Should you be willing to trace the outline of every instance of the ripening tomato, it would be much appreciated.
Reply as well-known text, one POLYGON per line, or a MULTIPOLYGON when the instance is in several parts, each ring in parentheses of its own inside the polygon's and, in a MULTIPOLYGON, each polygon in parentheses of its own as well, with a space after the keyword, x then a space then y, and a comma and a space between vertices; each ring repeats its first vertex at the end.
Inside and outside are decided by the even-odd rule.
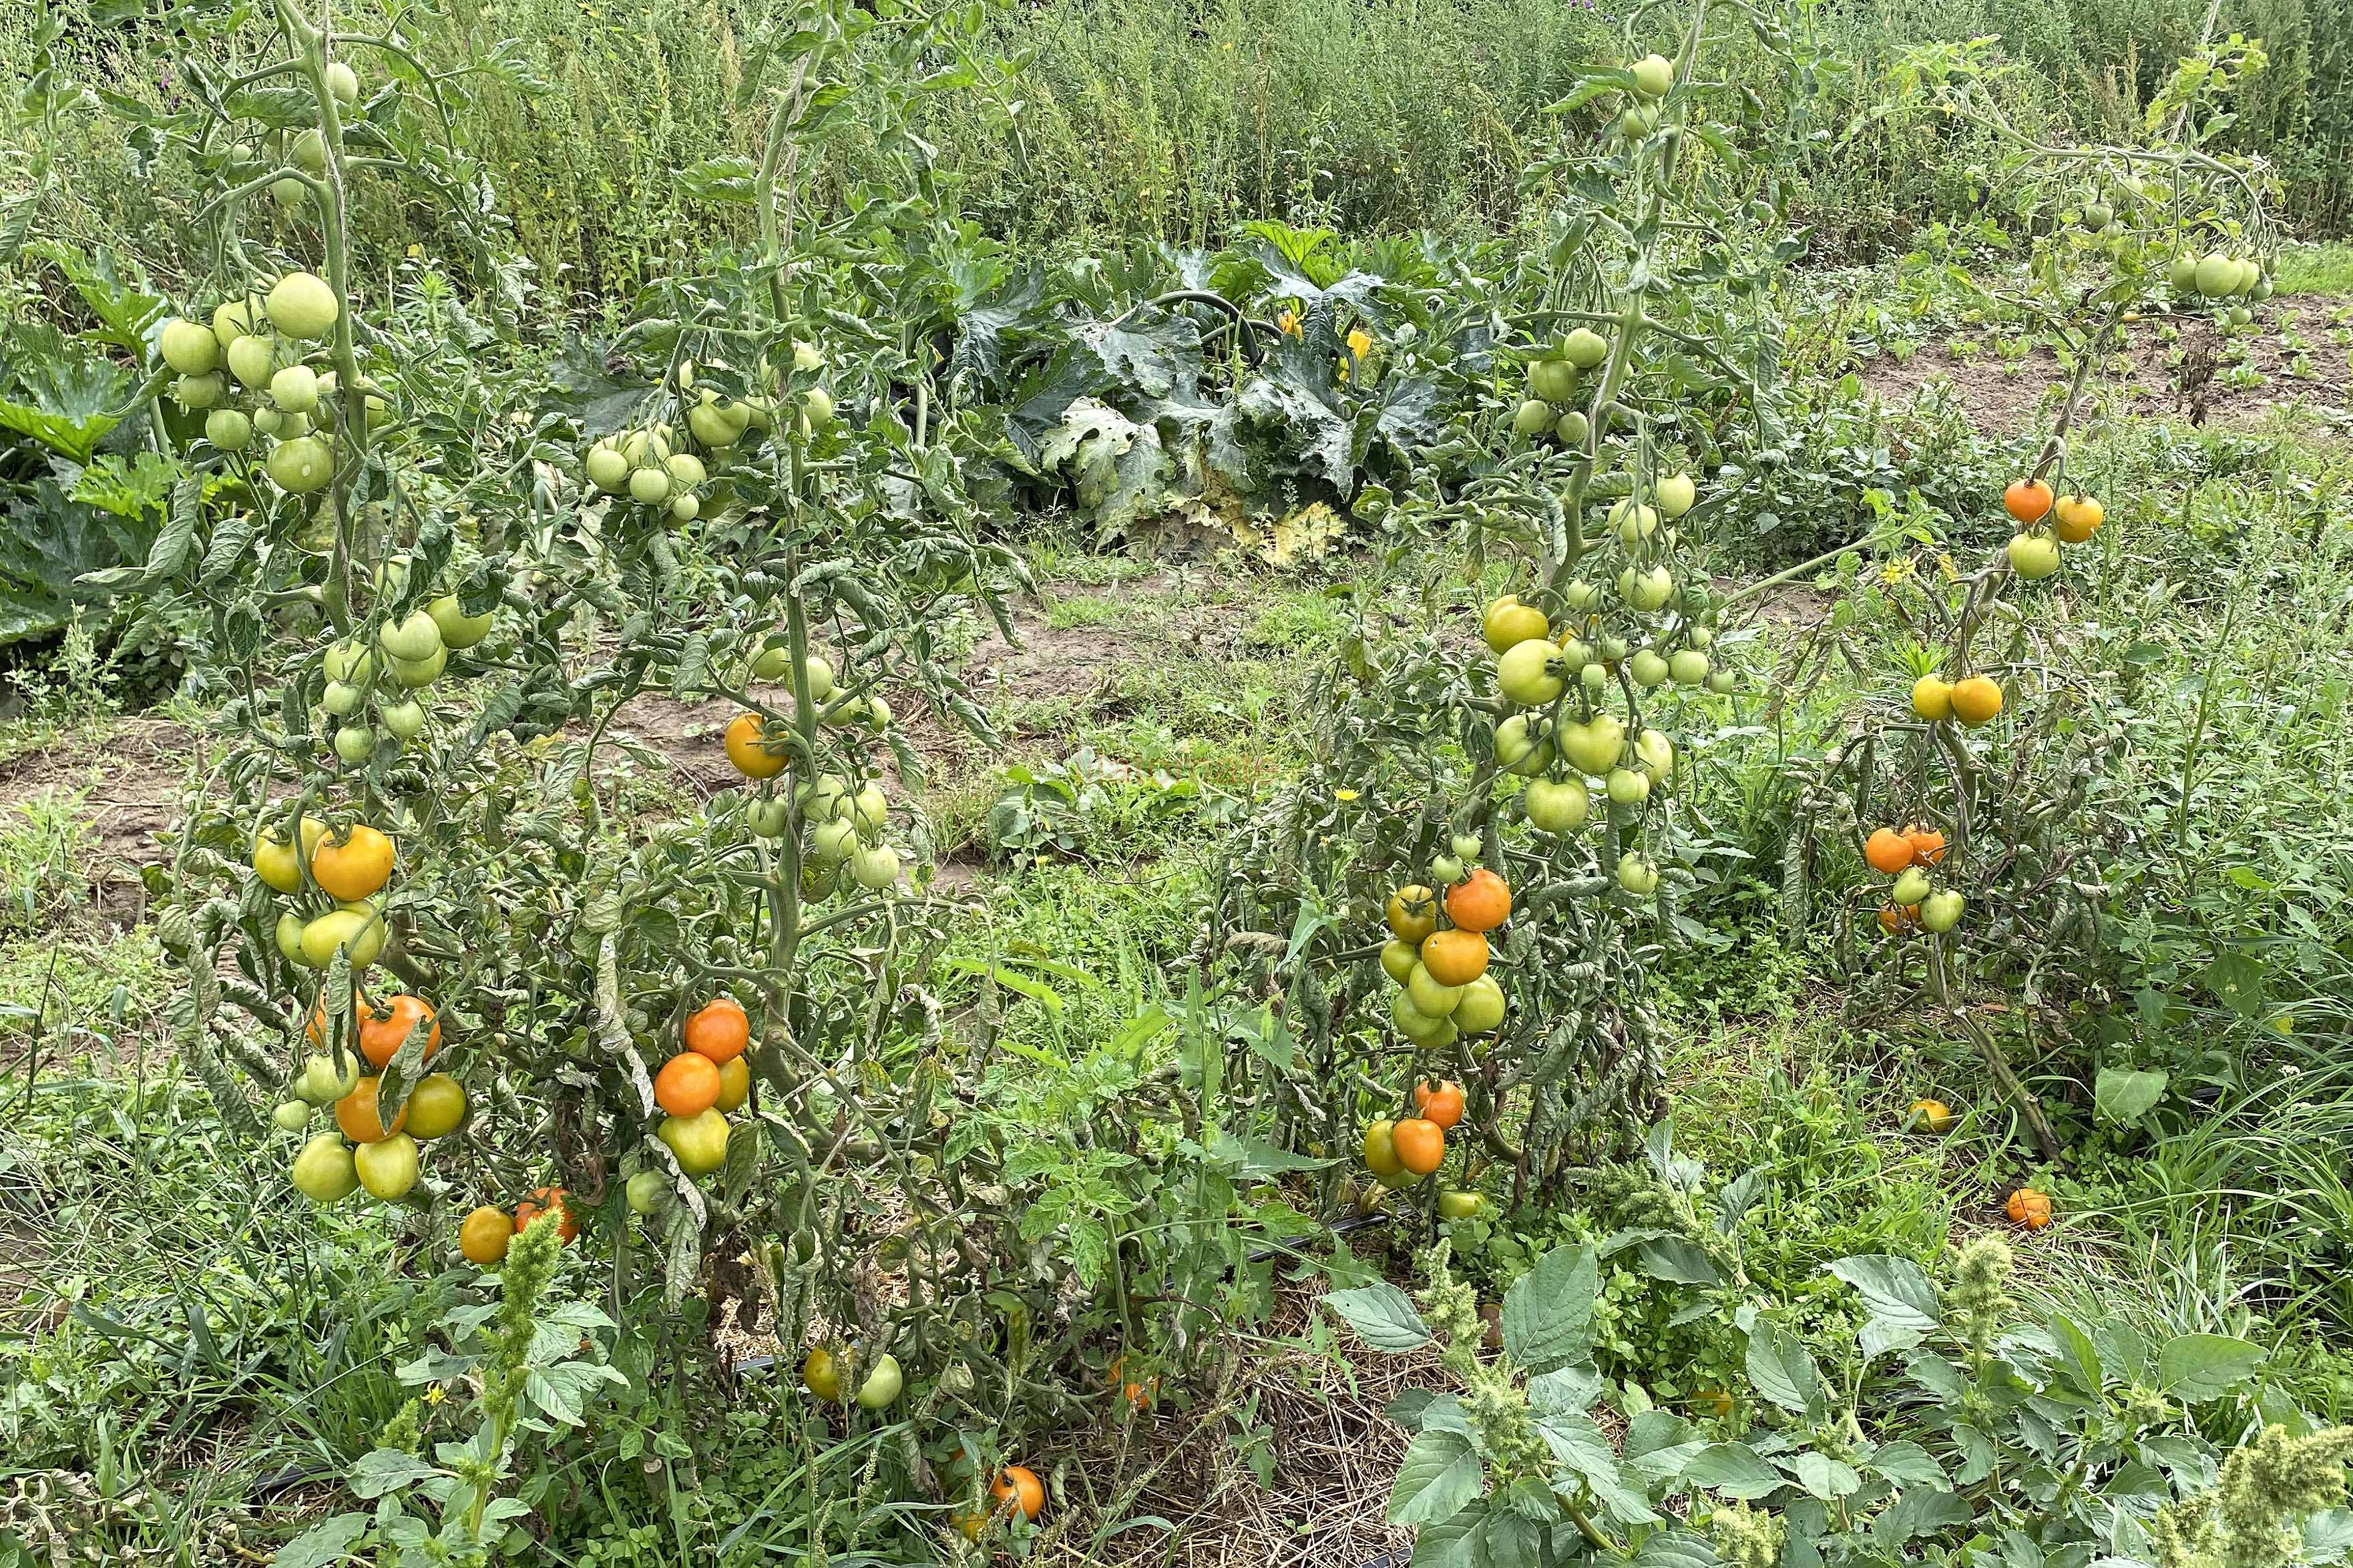
POLYGON ((460 1253, 470 1261, 484 1267, 503 1261, 516 1229, 513 1218, 495 1206, 480 1205, 468 1215, 459 1228, 460 1253))
POLYGON ((515 1212, 515 1228, 518 1233, 551 1214, 555 1216, 560 1240, 569 1245, 579 1234, 578 1220, 570 1205, 565 1189, 559 1186, 543 1186, 534 1190, 526 1200, 519 1204, 515 1212))
POLYGON ((1871 833, 1864 843, 1864 858, 1873 869, 1892 876, 1913 864, 1915 856, 1914 847, 1905 834, 1893 827, 1883 826, 1871 833))
POLYGON ((1905 836, 1912 848, 1915 865, 1933 867, 1940 863, 1946 855, 1947 846, 1946 837, 1941 831, 1925 825, 1915 824, 1905 828, 1905 836))
POLYGON ((721 1088, 719 1068, 708 1058, 689 1049, 669 1059, 655 1076, 653 1089, 656 1105, 670 1118, 693 1118, 712 1108, 720 1096, 721 1088))
POLYGON ((1394 1176, 1402 1169, 1395 1148, 1393 1134, 1396 1123, 1384 1118, 1370 1123, 1363 1135, 1361 1152, 1366 1167, 1377 1177, 1394 1176))
POLYGON ((2052 1219, 2052 1205, 2049 1195, 2030 1187, 2022 1187, 2010 1194, 2006 1205, 2006 1212, 2010 1219, 2031 1230, 2040 1229, 2051 1224, 2052 1219))
POLYGON ((360 1050, 369 1064, 380 1069, 387 1066, 412 1032, 421 1028, 424 1034, 423 1058, 428 1061, 439 1047, 441 1032, 435 1008, 415 995, 400 993, 385 1000, 381 1017, 370 1005, 356 1001, 360 1050))
POLYGON ((1482 867, 1473 869, 1468 877, 1447 890, 1446 910, 1455 925, 1467 931, 1484 932, 1501 925, 1509 916, 1512 901, 1508 885, 1493 871, 1482 867))
POLYGON ((355 824, 341 836, 332 834, 321 840, 311 856, 311 875, 322 889, 339 901, 347 903, 368 898, 385 886, 394 868, 395 852, 392 841, 375 827, 355 824))
POLYGON ((738 772, 750 778, 764 779, 776 776, 787 767, 788 754, 783 748, 771 746, 765 737, 765 721, 759 714, 746 711, 731 721, 725 731, 724 745, 727 756, 738 772))
POLYGON ((751 1079, 747 1062, 740 1056, 719 1067, 719 1092, 712 1107, 723 1113, 731 1113, 739 1109, 748 1100, 751 1086, 751 1079))
POLYGON ((1427 887, 1416 884, 1398 889, 1388 900, 1385 915, 1386 922, 1393 936, 1399 940, 1418 946, 1436 930, 1437 916, 1434 892, 1427 887))
POLYGON ((748 1045, 749 1030, 748 1017, 743 1006, 732 998, 719 997, 702 1006, 689 1017, 684 1027, 684 1042, 687 1049, 710 1059, 714 1065, 723 1065, 743 1055, 748 1045))
POLYGON ((433 1073, 421 1078, 412 1091, 406 1108, 408 1134, 423 1142, 445 1136, 458 1128, 465 1119, 469 1103, 462 1085, 456 1078, 445 1073, 433 1073))
POLYGON ((2051 487, 2042 479, 2022 478, 2012 481, 2004 489, 2003 501, 2007 512, 2019 523, 2032 524, 2040 521, 2052 511, 2054 499, 2051 487))
POLYGON ((2004 700, 2000 685, 1985 676, 1970 676, 1954 684, 1951 693, 1951 705, 1954 714, 1968 727, 1978 727, 1989 721, 2000 712, 2004 700))
POLYGON ((2063 542, 2073 544, 2085 542, 2098 530, 2105 519, 2105 510, 2101 502, 2088 496, 2078 493, 2061 498, 2056 504, 2054 531, 2063 542))
POLYGON ((1451 1080, 1436 1083, 1425 1079, 1416 1085, 1414 1091, 1415 1103, 1423 1119, 1443 1129, 1451 1129, 1459 1124, 1464 1112, 1464 1095, 1461 1083, 1451 1080))
POLYGON ((1487 939, 1481 933, 1457 928, 1432 932, 1420 945, 1421 962, 1433 979, 1443 986, 1463 986, 1485 973, 1490 956, 1487 939))
POLYGON ((408 1109, 405 1104, 388 1127, 383 1123, 378 1098, 380 1079, 373 1076, 360 1078, 353 1091, 335 1102, 335 1119, 345 1138, 355 1143, 380 1142, 405 1129, 408 1109))
POLYGON ((1425 1176, 1436 1171, 1443 1162, 1445 1152, 1444 1131, 1436 1122, 1421 1118, 1413 1118, 1396 1122, 1391 1134, 1398 1159, 1404 1170, 1417 1176, 1425 1176))

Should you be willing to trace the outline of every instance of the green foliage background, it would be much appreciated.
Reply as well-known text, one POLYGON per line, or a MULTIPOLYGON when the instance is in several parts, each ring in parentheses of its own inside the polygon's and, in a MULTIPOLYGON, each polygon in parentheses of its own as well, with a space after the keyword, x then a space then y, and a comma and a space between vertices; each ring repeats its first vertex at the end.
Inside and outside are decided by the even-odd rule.
MULTIPOLYGON (((1212 0, 1187 8, 1138 0, 1058 0, 1005 10, 995 22, 1007 52, 1029 56, 1017 95, 944 94, 925 126, 983 228, 1019 245, 1067 255, 1113 247, 1136 237, 1189 246, 1225 243, 1242 221, 1267 215, 1365 237, 1430 230, 1457 238, 1511 231, 1520 216, 1515 173, 1556 132, 1546 113, 1575 64, 1606 48, 1604 20, 1577 0, 1212 0)), ((670 172, 748 149, 755 133, 733 107, 741 47, 767 0, 688 0, 642 8, 610 0, 444 0, 406 14, 425 58, 441 68, 482 60, 495 39, 518 38, 516 83, 477 81, 466 129, 543 279, 575 302, 625 295, 700 243, 746 220, 686 196, 670 172)), ((2205 28, 2209 0, 1876 0, 1820 17, 1857 72, 1841 90, 1858 107, 1874 69, 1909 42, 1999 36, 2020 68, 2009 83, 2010 110, 2021 124, 2100 140, 2130 131, 2143 99, 2205 28)), ((2269 152, 2289 193, 2284 208, 2312 234, 2341 233, 2353 217, 2353 0, 2224 0, 2218 28, 2262 37, 2271 56, 2227 142, 2269 152)), ((1931 128, 1873 125, 1823 153, 1807 181, 1820 252, 1868 258, 1902 244, 1916 224, 1967 208, 1973 148, 1931 128)), ((38 125, 0 128, 0 190, 34 203, 42 232, 99 242, 124 234, 185 231, 184 184, 166 167, 146 178, 134 149, 82 127, 68 147, 46 146, 38 125)), ((0 73, 25 74, 36 7, 0 14, 0 73)), ((375 212, 365 229, 385 256, 438 237, 412 230, 417 214, 375 212)), ((124 68, 119 90, 161 101, 172 87, 124 68)), ((836 190, 865 174, 854 150, 818 174, 836 190)), ((347 25, 375 26, 381 0, 360 0, 347 25)))

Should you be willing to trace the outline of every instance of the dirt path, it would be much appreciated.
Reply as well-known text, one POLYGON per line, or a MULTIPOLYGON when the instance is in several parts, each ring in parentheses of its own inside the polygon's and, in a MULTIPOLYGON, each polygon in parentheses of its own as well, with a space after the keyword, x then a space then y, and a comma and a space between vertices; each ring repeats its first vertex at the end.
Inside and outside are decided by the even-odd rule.
MULTIPOLYGON (((2257 424, 2277 408, 2303 405, 2342 416, 2353 410, 2353 301, 2329 296, 2298 295, 2257 307, 2257 331, 2226 339, 2207 316, 2152 314, 2127 325, 2129 369, 2121 377, 2108 378, 2108 411, 2147 417, 2186 416, 2197 423, 2257 424), (2233 349, 2245 351, 2242 365, 2229 358, 2233 349)), ((2011 433, 2037 421, 2046 404, 2061 395, 2071 372, 2048 347, 2037 347, 2014 365, 1989 353, 1957 354, 1942 343, 1926 345, 1902 361, 1886 353, 1855 361, 1852 367, 1867 386, 1892 404, 1908 404, 1933 382, 1949 381, 1969 422, 1987 433, 2011 433)))

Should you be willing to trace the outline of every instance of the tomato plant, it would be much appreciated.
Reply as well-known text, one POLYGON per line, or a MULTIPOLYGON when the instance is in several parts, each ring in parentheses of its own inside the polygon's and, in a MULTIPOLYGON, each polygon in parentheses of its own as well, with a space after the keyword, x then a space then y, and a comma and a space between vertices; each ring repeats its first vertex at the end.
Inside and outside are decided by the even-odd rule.
MULTIPOLYGON (((2100 535, 2109 507, 2077 460, 2077 436, 2099 367, 2128 321, 2165 302, 2195 307, 2268 297, 2274 233, 2264 207, 2270 182, 2256 166, 2205 150, 2229 94, 2263 63, 2261 48, 2234 36, 2182 62, 2146 110, 2142 142, 2110 146, 2042 145, 2010 126, 1987 90, 1993 72, 1984 43, 1917 48, 1895 70, 1894 110, 1926 108, 1978 121, 2006 152, 1989 198, 2026 219, 2027 256, 2021 268, 1953 268, 1953 280, 1989 310, 2036 322, 2062 346, 2072 372, 2035 461, 1982 504, 2015 525, 2013 539, 1972 572, 1957 572, 1925 548, 1887 563, 1873 587, 1877 606, 1908 633, 1896 678, 1862 705, 1839 742, 1806 763, 1783 881, 1787 919, 1808 921, 1817 883, 1857 849, 1872 875, 1835 908, 1841 948, 1852 954, 1872 933, 1856 917, 1870 910, 1890 988, 1925 996, 1979 1053, 2000 1099, 2016 1108, 2043 1160, 2057 1162, 2063 1150, 2045 1113, 1968 1002, 1979 987, 2015 984, 2029 1027, 2055 984, 2097 993, 2098 970, 2081 960, 2147 829, 2122 797, 2145 662, 2129 637, 2066 626, 2077 577, 2101 570, 2100 535)), ((1834 655, 1867 667, 1835 617, 1800 647, 1789 681, 1802 687, 1834 655)))
POLYGON ((1314 700, 1329 715, 1314 764, 1238 855, 1216 937, 1282 1006, 1283 1038, 1235 1055, 1229 1072, 1294 1142, 1362 1148, 1371 1175, 1393 1186, 1433 1168, 1430 1120, 1401 1120, 1403 1086, 1426 1077, 1459 1079, 1464 1168, 1503 1161, 1518 1194, 1626 1141, 1660 1106, 1662 1039, 1645 979, 1657 943, 1686 935, 1683 812, 1697 750, 1740 675, 1705 563, 1708 521, 1745 480, 1727 444, 1772 450, 1777 340, 1768 281, 1802 247, 1778 218, 1780 140, 1810 135, 1815 90, 1835 65, 1812 39, 1801 9, 1638 6, 1623 21, 1627 62, 1589 68, 1565 102, 1614 110, 1609 136, 1539 160, 1525 179, 1546 201, 1546 242, 1501 296, 1525 302, 1484 362, 1487 409, 1454 437, 1461 473, 1429 472, 1406 494, 1365 494, 1406 552, 1425 546, 1438 562, 1418 620, 1371 604, 1314 700), (1775 109, 1710 87, 1705 65, 1737 30, 1769 58, 1784 97, 1775 109), (1493 559, 1508 563, 1500 596, 1463 584, 1493 559))
POLYGON ((197 679, 217 701, 211 766, 159 888, 164 938, 188 977, 173 1016, 185 1055, 248 1136, 284 1137, 292 1187, 318 1204, 370 1196, 430 1257, 496 1267, 512 1234, 545 1220, 611 1268, 615 1300, 703 1295, 708 1333, 730 1321, 798 1345, 818 1328, 857 1332, 860 1411, 882 1411, 904 1383, 977 1400, 980 1421, 1018 1426, 1054 1389, 987 1372, 1064 1352, 1090 1326, 1054 1312, 1068 1270, 1003 1196, 1002 1149, 968 1113, 934 970, 958 905, 930 887, 928 829, 908 800, 923 765, 898 722, 906 710, 986 729, 937 647, 949 621, 1004 616, 1018 557, 985 536, 963 480, 939 349, 890 310, 897 272, 938 216, 926 146, 902 130, 907 95, 994 69, 977 51, 978 9, 891 16, 819 0, 770 18, 745 68, 743 110, 762 129, 758 158, 686 172, 692 189, 756 209, 757 244, 649 287, 617 336, 539 370, 511 336, 538 305, 481 222, 482 264, 459 279, 423 257, 388 283, 353 268, 353 204, 451 200, 482 175, 447 150, 464 79, 426 74, 396 35, 357 35, 301 0, 273 0, 249 14, 181 5, 187 108, 147 127, 206 172, 210 270, 152 331, 147 389, 191 468, 138 585, 208 620, 197 679), (632 702, 708 704, 740 782, 669 820, 620 757, 632 702), (897 163, 899 199, 809 209, 805 168, 833 134, 863 137, 897 163))

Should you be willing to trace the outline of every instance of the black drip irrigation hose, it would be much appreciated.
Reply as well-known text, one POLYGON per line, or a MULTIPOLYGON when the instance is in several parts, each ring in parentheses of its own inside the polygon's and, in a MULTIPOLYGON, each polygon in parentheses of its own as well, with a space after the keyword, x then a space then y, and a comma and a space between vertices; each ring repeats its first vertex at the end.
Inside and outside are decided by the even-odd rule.
MULTIPOLYGON (((291 1465, 256 1479, 246 1490, 248 1500, 268 1500, 301 1487, 321 1481, 342 1479, 343 1467, 291 1465)), ((1335 1239, 1365 1228, 1393 1224, 1397 1216, 1385 1209, 1342 1218, 1323 1227, 1325 1236, 1335 1239)), ((778 1359, 770 1353, 744 1357, 728 1367, 730 1378, 775 1371, 778 1359)), ((1394 1550, 1367 1560, 1357 1568, 1405 1568, 1410 1552, 1394 1550)), ((1295 1247, 1269 1247, 1249 1253, 1246 1261, 1252 1265, 1299 1254, 1295 1247)), ((1229 1280, 1234 1269, 1229 1268, 1219 1278, 1229 1280)))

